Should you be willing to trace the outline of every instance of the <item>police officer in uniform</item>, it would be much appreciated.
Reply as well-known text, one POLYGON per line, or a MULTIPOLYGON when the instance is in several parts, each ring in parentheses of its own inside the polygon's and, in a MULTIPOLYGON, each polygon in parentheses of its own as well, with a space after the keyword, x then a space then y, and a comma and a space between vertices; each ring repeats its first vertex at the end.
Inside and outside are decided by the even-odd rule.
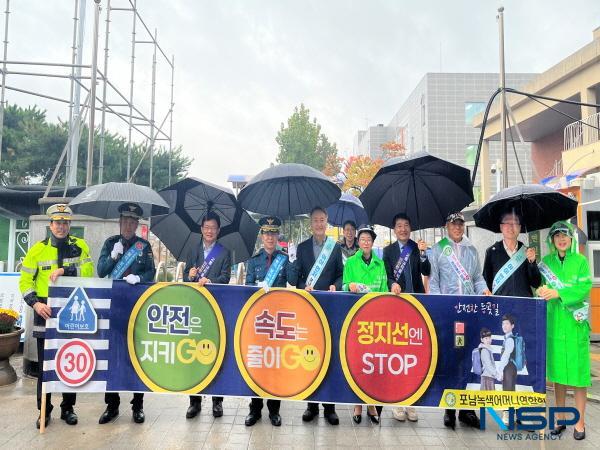
MULTIPOLYGON (((143 211, 140 206, 134 203, 125 203, 119 207, 120 218, 119 222, 120 234, 108 238, 103 245, 98 262, 98 277, 122 278, 129 284, 134 285, 140 282, 152 282, 156 273, 151 243, 135 234, 143 211), (117 263, 124 258, 132 261, 126 265, 125 270, 119 270, 117 263)), ((120 396, 117 392, 106 392, 105 397, 106 409, 98 420, 100 424, 108 423, 119 415, 120 396)), ((133 420, 137 423, 142 423, 146 420, 143 408, 143 393, 134 393, 131 403, 133 420)))
MULTIPOLYGON (((71 209, 65 204, 57 204, 48 208, 47 213, 50 219, 50 237, 36 243, 28 251, 22 264, 19 286, 25 302, 34 310, 34 320, 33 337, 37 338, 37 351, 39 366, 39 371, 37 385, 37 407, 41 412, 43 370, 42 363, 44 359, 45 324, 47 319, 52 316, 52 310, 47 304, 48 291, 50 283, 55 283, 60 276, 74 276, 93 277, 93 262, 89 255, 89 248, 83 239, 69 235, 72 213, 71 209)), ((71 426, 77 424, 78 418, 74 411, 76 400, 76 393, 63 393, 63 400, 61 404, 61 419, 71 426)), ((48 392, 46 396, 46 404, 45 425, 48 425, 53 407, 51 403, 51 396, 48 392)), ((35 425, 40 428, 41 413, 35 425)))
MULTIPOLYGON (((246 285, 256 285, 266 287, 286 287, 288 279, 288 271, 290 267, 287 254, 276 248, 278 240, 281 221, 278 217, 272 216, 269 216, 259 219, 260 233, 263 246, 258 252, 247 261, 246 285), (272 285, 265 280, 273 263, 273 271, 270 277, 272 285), (274 272, 278 270, 278 274, 274 272)), ((252 398, 249 413, 245 420, 245 426, 253 426, 261 417, 261 413, 263 406, 263 398, 252 398)), ((274 426, 281 426, 281 417, 279 413, 280 407, 280 400, 276 400, 268 399, 267 404, 270 422, 274 426)))

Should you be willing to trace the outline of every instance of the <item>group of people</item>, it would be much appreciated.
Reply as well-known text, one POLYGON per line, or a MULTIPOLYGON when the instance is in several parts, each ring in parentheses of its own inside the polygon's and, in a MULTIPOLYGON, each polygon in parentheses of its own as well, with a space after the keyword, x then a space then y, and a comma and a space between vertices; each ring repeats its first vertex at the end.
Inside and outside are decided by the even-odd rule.
MULTIPOLYGON (((298 289, 331 291, 451 294, 458 295, 499 295, 529 297, 537 296, 548 300, 547 354, 547 377, 555 386, 556 406, 564 406, 567 387, 573 387, 580 418, 574 429, 574 439, 585 439, 585 412, 586 388, 591 385, 589 343, 590 330, 585 303, 591 289, 591 276, 586 258, 578 253, 573 225, 562 221, 552 225, 548 239, 550 253, 538 264, 536 252, 517 240, 521 230, 521 217, 510 210, 502 216, 500 224, 502 239, 487 249, 482 269, 476 249, 465 235, 465 218, 459 211, 448 215, 445 226, 447 237, 433 246, 428 257, 426 242, 411 240, 411 219, 404 214, 396 214, 391 225, 397 240, 384 248, 382 260, 372 250, 377 235, 371 226, 346 222, 343 227, 343 238, 338 242, 327 236, 328 218, 325 208, 315 207, 310 213, 311 237, 298 245, 295 261, 290 262, 286 253, 277 247, 281 220, 270 215, 259 220, 261 249, 247 261, 245 284, 267 287, 294 287, 298 289)), ((34 336, 38 338, 38 361, 43 360, 45 320, 52 315, 46 303, 49 283, 61 276, 93 276, 93 265, 85 241, 69 234, 72 213, 67 205, 54 205, 48 209, 51 236, 31 247, 23 262, 20 285, 25 301, 35 311, 34 336)), ((142 211, 136 204, 124 204, 120 209, 120 234, 109 238, 104 243, 97 267, 98 276, 124 280, 131 284, 153 281, 155 270, 150 244, 135 234, 142 211)), ((231 271, 231 252, 219 243, 220 217, 209 211, 200 222, 201 244, 190 251, 186 261, 183 279, 203 286, 209 283, 229 284, 231 271)), ((105 393, 107 407, 98 422, 107 424, 119 415, 119 393, 105 393)), ((72 425, 76 424, 75 394, 62 394, 61 419, 72 425)), ((263 399, 253 397, 245 424, 250 427, 262 418, 263 399)), ((514 390, 517 370, 508 357, 503 372, 503 390, 514 390)), ((143 394, 136 393, 131 401, 134 422, 144 423, 143 394)), ((267 399, 270 423, 281 426, 280 400, 267 399)), ((393 417, 400 421, 418 421, 415 408, 394 408, 393 417)), ((458 420, 468 426, 479 428, 479 420, 474 411, 460 410, 458 420)), ((186 413, 189 420, 201 411, 201 395, 193 395, 186 413)), ((333 404, 323 404, 324 417, 330 425, 340 424, 333 404)), ((319 415, 319 404, 308 403, 301 420, 309 422, 319 415)), ((222 397, 212 397, 212 413, 215 418, 223 415, 222 397)), ((378 423, 381 407, 369 404, 366 414, 373 423, 378 423)), ((444 425, 453 428, 456 424, 456 411, 449 409, 444 413, 444 425)), ((362 405, 355 405, 353 413, 353 422, 360 423, 362 419, 362 405)), ((52 407, 48 393, 45 423, 49 421, 52 407)), ((38 410, 41 404, 41 374, 37 394, 38 410)), ((552 433, 559 436, 566 428, 559 425, 552 433)))

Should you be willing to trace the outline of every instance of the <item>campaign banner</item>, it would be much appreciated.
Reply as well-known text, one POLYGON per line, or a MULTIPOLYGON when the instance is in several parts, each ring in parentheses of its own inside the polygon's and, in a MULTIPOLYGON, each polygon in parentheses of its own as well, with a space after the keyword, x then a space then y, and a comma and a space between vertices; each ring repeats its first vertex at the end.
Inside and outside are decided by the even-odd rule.
POLYGON ((460 296, 377 293, 360 294, 273 288, 269 290, 250 286, 210 285, 201 288, 195 283, 151 283, 132 286, 121 280, 62 278, 59 285, 51 288, 48 302, 53 316, 47 322, 43 377, 47 392, 91 392, 122 391, 259 397, 332 403, 430 406, 459 408, 525 406, 539 405, 545 403, 546 302, 540 299, 492 296, 460 296))

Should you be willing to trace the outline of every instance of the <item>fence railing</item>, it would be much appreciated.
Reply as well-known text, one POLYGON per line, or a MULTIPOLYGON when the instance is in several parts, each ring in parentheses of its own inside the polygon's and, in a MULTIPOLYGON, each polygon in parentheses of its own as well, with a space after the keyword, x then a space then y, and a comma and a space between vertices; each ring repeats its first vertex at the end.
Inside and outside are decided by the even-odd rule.
POLYGON ((564 130, 564 151, 569 150, 600 141, 600 113, 596 113, 581 120, 567 125, 564 130))

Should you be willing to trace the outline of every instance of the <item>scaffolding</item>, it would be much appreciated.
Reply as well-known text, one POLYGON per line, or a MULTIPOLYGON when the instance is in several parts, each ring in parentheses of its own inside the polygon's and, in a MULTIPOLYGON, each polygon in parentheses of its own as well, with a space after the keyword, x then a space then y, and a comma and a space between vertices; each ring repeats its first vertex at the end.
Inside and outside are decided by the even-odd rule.
POLYGON ((94 167, 93 162, 95 132, 98 131, 99 139, 97 177, 98 185, 103 182, 106 115, 110 114, 127 124, 127 164, 126 181, 131 181, 147 156, 150 164, 149 186, 153 187, 154 153, 157 142, 165 142, 168 147, 168 180, 170 185, 172 175, 171 170, 174 96, 174 55, 168 56, 157 40, 158 29, 151 30, 142 17, 137 6, 137 0, 127 0, 122 2, 125 6, 111 7, 111 0, 104 0, 105 7, 101 8, 101 0, 74 0, 71 57, 70 63, 60 62, 8 60, 10 0, 5 0, 3 54, 1 62, 0 117, 0 170, 2 166, 2 145, 6 91, 18 92, 67 104, 69 109, 69 136, 44 196, 46 198, 65 160, 65 188, 77 185, 78 149, 82 126, 88 120, 88 141, 85 185, 89 186, 93 184, 94 167), (123 93, 109 77, 109 44, 111 17, 114 13, 131 14, 131 47, 129 92, 123 93), (149 45, 153 47, 151 70, 151 91, 148 95, 150 106, 149 116, 142 111, 141 102, 134 102, 134 92, 138 95, 143 93, 135 91, 136 47, 140 45, 149 45), (70 81, 70 95, 68 99, 46 93, 7 85, 8 76, 57 78, 70 81), (157 68, 158 64, 165 64, 170 73, 170 99, 167 112, 160 122, 156 122, 156 100, 157 68), (87 4, 93 5, 93 30, 91 38, 91 63, 83 64, 84 35, 87 4), (131 161, 135 135, 145 140, 145 150, 139 161, 131 161), (100 19, 104 13, 104 43, 102 68, 98 68, 98 47, 100 19), (70 73, 47 73, 44 68, 69 69, 70 73), (119 103, 110 103, 107 99, 108 95, 119 97, 119 103), (99 130, 96 130, 96 112, 100 114, 99 130), (96 94, 97 83, 101 91, 100 97, 96 94), (81 93, 88 98, 81 103, 81 93))

